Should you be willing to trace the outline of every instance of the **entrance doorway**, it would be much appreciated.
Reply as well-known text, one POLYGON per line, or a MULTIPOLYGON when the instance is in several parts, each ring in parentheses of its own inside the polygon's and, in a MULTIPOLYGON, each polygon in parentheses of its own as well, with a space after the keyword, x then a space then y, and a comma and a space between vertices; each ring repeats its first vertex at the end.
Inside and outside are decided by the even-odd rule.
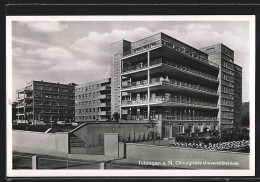
POLYGON ((168 138, 172 138, 172 125, 168 124, 167 124, 165 126, 165 136, 163 137, 168 138))

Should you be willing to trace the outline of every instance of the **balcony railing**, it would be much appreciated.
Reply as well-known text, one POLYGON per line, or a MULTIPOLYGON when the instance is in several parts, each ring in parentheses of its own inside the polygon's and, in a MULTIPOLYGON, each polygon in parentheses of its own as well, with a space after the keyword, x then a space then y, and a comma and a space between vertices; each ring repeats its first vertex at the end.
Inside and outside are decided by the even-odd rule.
POLYGON ((98 107, 110 107, 111 105, 111 103, 98 103, 98 107))
POLYGON ((217 117, 207 116, 196 116, 180 115, 162 115, 162 119, 165 120, 194 120, 199 121, 197 120, 202 121, 213 121, 217 120, 217 117))
POLYGON ((146 100, 130 100, 132 101, 128 100, 122 100, 122 105, 130 105, 141 104, 145 104, 149 102, 146 100))
POLYGON ((217 94, 217 90, 215 90, 202 86, 189 83, 176 80, 168 79, 168 80, 161 77, 159 78, 153 78, 150 80, 150 84, 158 83, 161 84, 170 84, 176 86, 180 86, 196 90, 201 91, 207 92, 210 93, 217 94))
MULTIPOLYGON (((180 115, 171 115, 161 114, 157 114, 150 117, 153 119, 158 120, 177 121, 185 121, 189 120, 194 121, 216 121, 217 119, 217 117, 211 116, 198 116, 180 115)), ((127 115, 127 119, 130 120, 147 120, 148 118, 148 116, 146 115, 127 115)))
POLYGON ((106 90, 111 90, 111 86, 102 86, 97 89, 97 90, 101 91, 106 90))
POLYGON ((167 47, 176 51, 186 56, 201 62, 205 64, 207 64, 213 66, 217 68, 219 68, 219 65, 215 63, 208 60, 202 56, 197 55, 193 52, 190 52, 183 50, 183 48, 173 44, 165 40, 161 39, 156 41, 155 41, 151 43, 144 45, 134 49, 128 50, 130 51, 125 51, 123 54, 124 58, 126 56, 133 55, 139 53, 144 52, 150 49, 152 49, 158 47, 167 47))
POLYGON ((202 106, 217 107, 217 105, 218 104, 214 103, 208 101, 197 99, 192 98, 188 99, 187 98, 185 99, 176 96, 177 97, 170 97, 166 99, 166 97, 160 96, 156 96, 155 98, 151 98, 150 101, 150 102, 157 103, 165 103, 169 102, 180 103, 191 105, 200 106, 202 106))
POLYGON ((102 95, 97 96, 97 99, 110 99, 111 97, 111 95, 104 94, 102 95))
POLYGON ((144 63, 140 64, 139 62, 139 64, 126 67, 124 67, 122 71, 123 73, 126 72, 135 70, 139 70, 147 67, 148 65, 144 63))
POLYGON ((165 59, 159 58, 160 59, 152 60, 151 61, 151 66, 155 65, 160 64, 171 66, 177 69, 179 69, 183 71, 190 72, 188 73, 194 74, 205 77, 209 79, 212 79, 216 81, 219 79, 217 77, 200 71, 187 66, 182 65, 165 59))
POLYGON ((111 115, 111 111, 98 111, 98 115, 111 115))
POLYGON ((122 88, 136 87, 140 86, 144 86, 148 84, 148 81, 146 80, 139 80, 141 81, 129 82, 122 82, 122 88))
POLYGON ((22 104, 17 104, 17 107, 25 107, 23 106, 28 107, 32 107, 34 105, 32 103, 28 104, 20 103, 22 104))

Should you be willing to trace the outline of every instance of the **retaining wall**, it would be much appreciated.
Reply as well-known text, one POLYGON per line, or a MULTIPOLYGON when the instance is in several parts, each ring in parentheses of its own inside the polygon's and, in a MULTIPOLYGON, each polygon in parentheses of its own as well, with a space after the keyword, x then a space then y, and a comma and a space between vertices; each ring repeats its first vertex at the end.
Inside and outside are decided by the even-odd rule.
POLYGON ((13 140, 12 142, 13 146, 13 150, 23 152, 31 153, 48 155, 63 156, 67 156, 69 150, 68 133, 49 133, 37 132, 27 131, 17 130, 13 130, 12 133, 13 140))

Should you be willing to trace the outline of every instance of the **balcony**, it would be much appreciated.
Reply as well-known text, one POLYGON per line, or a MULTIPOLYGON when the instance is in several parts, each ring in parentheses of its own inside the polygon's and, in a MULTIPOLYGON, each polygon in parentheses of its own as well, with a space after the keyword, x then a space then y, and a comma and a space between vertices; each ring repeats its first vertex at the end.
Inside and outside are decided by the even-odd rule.
POLYGON ((177 52, 182 54, 187 57, 192 58, 192 59, 202 63, 205 64, 209 65, 216 68, 219 68, 219 65, 213 62, 208 60, 201 56, 197 55, 193 52, 190 52, 183 50, 183 48, 173 44, 165 40, 161 39, 153 42, 128 51, 125 51, 123 54, 123 58, 126 58, 136 54, 147 52, 149 50, 161 47, 166 47, 171 49, 177 52))
POLYGON ((159 58, 160 59, 152 60, 150 65, 151 67, 160 65, 169 66, 175 69, 176 69, 176 71, 186 72, 187 73, 196 76, 206 79, 211 80, 217 82, 218 80, 218 78, 217 77, 206 73, 192 68, 192 67, 182 65, 165 59, 159 58))
POLYGON ((99 102, 98 107, 111 107, 111 103, 100 103, 99 102))
POLYGON ((148 65, 142 62, 138 63, 137 65, 133 65, 131 66, 125 67, 122 69, 122 73, 133 71, 141 70, 148 67, 148 65))
POLYGON ((141 81, 129 82, 122 82, 122 88, 131 88, 140 87, 148 85, 148 81, 146 80, 139 80, 141 81))
POLYGON ((175 86, 181 88, 185 88, 191 90, 198 91, 204 93, 212 94, 213 95, 217 95, 217 90, 212 89, 202 86, 189 83, 176 80, 170 79, 165 79, 161 77, 159 78, 152 78, 150 82, 150 84, 152 84, 157 85, 155 84, 164 85, 168 85, 175 86))
POLYGON ((33 92, 33 91, 32 87, 26 87, 24 88, 19 89, 15 92, 18 94, 19 93, 29 93, 33 92))
POLYGON ((98 111, 98 115, 111 115, 111 111, 98 111))
POLYGON ((108 95, 105 94, 97 96, 97 99, 111 99, 111 95, 108 95))
POLYGON ((111 90, 111 86, 102 86, 97 89, 99 91, 110 91, 111 90))
POLYGON ((24 112, 17 112, 16 115, 24 115, 24 112))
MULTIPOLYGON (((192 107, 199 107, 213 109, 217 109, 217 103, 210 102, 206 100, 197 99, 193 98, 188 98, 190 99, 183 97, 179 96, 171 97, 167 98, 162 96, 157 96, 155 97, 150 99, 150 102, 156 104, 161 104, 166 103, 180 105, 192 107)), ((164 106, 172 106, 167 104, 164 106)))
POLYGON ((217 121, 217 117, 207 116, 195 116, 179 115, 163 115, 165 114, 161 115, 162 116, 162 120, 173 121, 177 120, 178 121, 217 121))
MULTIPOLYGON (((157 114, 153 116, 151 116, 151 119, 159 120, 174 121, 207 121, 217 121, 217 117, 211 116, 206 116, 208 115, 202 116, 197 116, 179 115, 171 115, 161 114, 157 114)), ((132 120, 136 121, 141 120, 148 120, 148 116, 146 115, 128 115, 127 118, 127 120, 132 120)))
POLYGON ((132 101, 128 100, 122 100, 122 105, 141 105, 149 103, 147 102, 149 101, 145 100, 139 99, 141 100, 130 100, 132 101))

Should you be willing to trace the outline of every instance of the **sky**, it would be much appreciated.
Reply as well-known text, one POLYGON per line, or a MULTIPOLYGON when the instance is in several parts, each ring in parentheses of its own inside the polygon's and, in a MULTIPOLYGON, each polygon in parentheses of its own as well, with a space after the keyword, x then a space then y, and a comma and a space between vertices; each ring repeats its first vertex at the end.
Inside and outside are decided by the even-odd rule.
POLYGON ((133 42, 160 32, 163 32, 177 39, 198 49, 215 44, 222 43, 235 51, 235 63, 243 67, 242 102, 249 101, 249 23, 245 21, 162 21, 86 21, 12 21, 12 75, 13 79, 12 96, 14 101, 16 97, 15 91, 25 86, 26 83, 35 80, 42 80, 50 82, 69 83, 75 83, 80 84, 105 78, 110 77, 110 44, 123 39, 133 42))

